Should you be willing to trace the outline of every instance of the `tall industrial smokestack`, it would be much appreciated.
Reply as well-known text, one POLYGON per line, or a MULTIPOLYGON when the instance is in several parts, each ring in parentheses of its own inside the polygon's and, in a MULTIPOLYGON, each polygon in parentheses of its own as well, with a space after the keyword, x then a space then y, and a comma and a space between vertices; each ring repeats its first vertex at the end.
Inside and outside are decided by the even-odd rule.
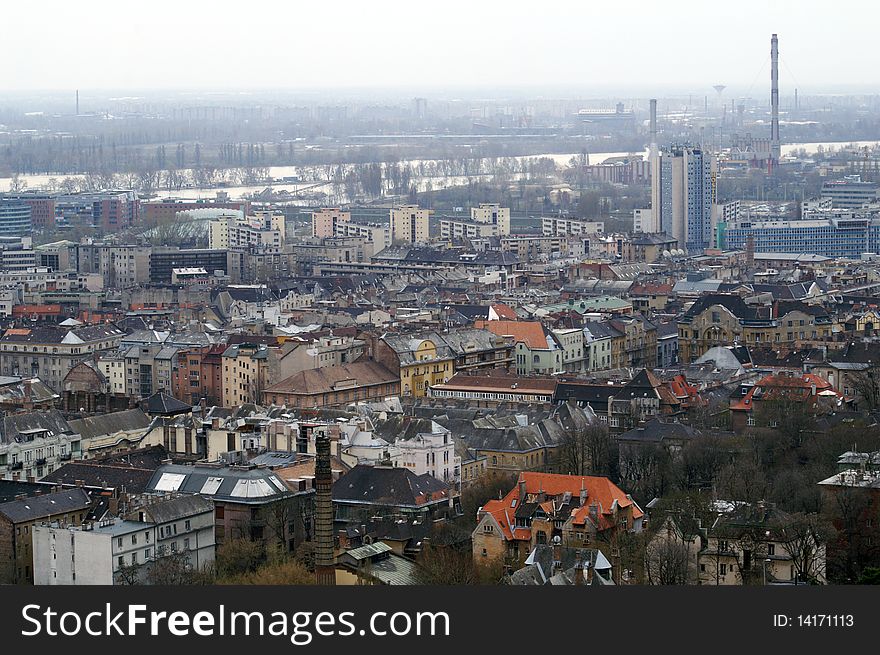
POLYGON ((315 476, 316 493, 315 502, 315 543, 314 548, 316 583, 320 585, 336 585, 334 546, 332 496, 332 475, 330 457, 330 439, 326 433, 317 433, 316 438, 316 453, 315 476))
POLYGON ((650 99, 650 142, 652 149, 656 147, 657 141, 657 99, 650 99))
POLYGON ((781 149, 779 133, 779 96, 778 73, 778 41, 777 34, 773 34, 771 38, 771 160, 774 165, 779 162, 781 155, 781 149))

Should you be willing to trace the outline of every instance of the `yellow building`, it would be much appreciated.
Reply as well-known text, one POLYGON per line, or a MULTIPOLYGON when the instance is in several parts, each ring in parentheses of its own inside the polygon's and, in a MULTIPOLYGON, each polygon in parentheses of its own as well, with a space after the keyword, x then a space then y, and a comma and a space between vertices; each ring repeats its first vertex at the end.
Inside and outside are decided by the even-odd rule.
POLYGON ((375 359, 392 371, 399 370, 402 396, 426 397, 429 386, 445 382, 453 376, 455 355, 451 348, 439 339, 426 338, 415 335, 400 335, 398 336, 386 336, 375 343, 375 359))
POLYGON ((429 218, 432 210, 420 208, 416 205, 407 205, 397 208, 390 209, 391 236, 394 243, 426 243, 429 239, 429 218))
POLYGON ((267 346, 259 344, 238 344, 230 346, 222 355, 222 395, 224 407, 234 408, 246 403, 258 404, 261 400, 262 391, 269 386, 269 371, 268 350, 267 346))

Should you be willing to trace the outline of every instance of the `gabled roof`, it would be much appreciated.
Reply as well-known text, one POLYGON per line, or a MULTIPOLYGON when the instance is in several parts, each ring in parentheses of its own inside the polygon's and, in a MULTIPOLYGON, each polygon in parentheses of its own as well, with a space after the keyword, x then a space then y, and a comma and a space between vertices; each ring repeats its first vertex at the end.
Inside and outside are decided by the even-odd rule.
POLYGON ((68 425, 85 439, 92 439, 103 436, 111 435, 120 432, 144 429, 150 425, 150 418, 140 409, 134 409, 71 420, 68 425))
POLYGON ((398 507, 420 508, 429 505, 448 502, 450 491, 449 485, 428 474, 418 475, 407 469, 399 467, 370 466, 358 465, 341 477, 333 486, 333 501, 337 502, 398 507))
POLYGON ((548 342, 548 336, 542 323, 535 321, 497 320, 496 321, 476 322, 477 327, 484 328, 499 336, 511 336, 516 343, 522 342, 530 349, 546 350, 551 347, 548 342))
POLYGON ((8 502, 0 505, 0 515, 7 517, 12 523, 22 523, 88 509, 91 504, 88 494, 82 489, 76 488, 8 502))

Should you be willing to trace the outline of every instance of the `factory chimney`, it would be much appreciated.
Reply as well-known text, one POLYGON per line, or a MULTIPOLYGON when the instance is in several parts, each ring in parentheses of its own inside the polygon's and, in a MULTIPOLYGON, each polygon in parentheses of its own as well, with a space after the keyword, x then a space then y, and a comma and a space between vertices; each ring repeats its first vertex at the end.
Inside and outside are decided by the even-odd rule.
POLYGON ((773 34, 771 38, 771 150, 771 166, 775 166, 780 161, 781 151, 779 132, 779 95, 778 72, 778 39, 777 34, 773 34))
POLYGON ((315 477, 316 492, 315 503, 315 545, 314 549, 316 584, 334 586, 336 581, 335 568, 332 497, 332 474, 330 458, 330 438, 326 433, 321 432, 316 435, 316 450, 315 477))
POLYGON ((652 151, 656 149, 657 139, 657 99, 650 99, 650 142, 652 151))

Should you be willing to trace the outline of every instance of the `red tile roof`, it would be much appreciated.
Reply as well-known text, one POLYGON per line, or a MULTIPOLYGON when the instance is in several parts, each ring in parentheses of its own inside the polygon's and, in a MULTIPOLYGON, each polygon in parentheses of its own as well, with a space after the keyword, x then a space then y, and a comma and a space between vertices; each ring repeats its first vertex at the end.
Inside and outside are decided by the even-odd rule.
POLYGON ((536 321, 497 320, 495 321, 475 321, 475 327, 487 329, 499 336, 512 336, 515 342, 523 342, 531 349, 548 349, 547 339, 542 324, 536 321))
MULTIPOLYGON (((643 510, 616 485, 606 477, 588 476, 578 476, 533 472, 521 472, 517 482, 525 482, 525 491, 527 496, 543 493, 550 497, 563 495, 567 492, 571 494, 573 501, 577 502, 582 489, 586 490, 587 496, 585 504, 573 510, 572 515, 574 524, 584 524, 590 519, 590 506, 597 505, 597 519, 596 526, 599 531, 617 526, 612 509, 616 501, 619 508, 631 507, 633 520, 643 516, 643 510)), ((531 538, 531 529, 522 527, 516 527, 514 523, 514 514, 520 503, 520 487, 518 483, 502 500, 489 500, 483 508, 484 512, 491 514, 501 529, 505 539, 527 540, 531 538)), ((552 509, 552 503, 541 504, 549 514, 552 509)))

